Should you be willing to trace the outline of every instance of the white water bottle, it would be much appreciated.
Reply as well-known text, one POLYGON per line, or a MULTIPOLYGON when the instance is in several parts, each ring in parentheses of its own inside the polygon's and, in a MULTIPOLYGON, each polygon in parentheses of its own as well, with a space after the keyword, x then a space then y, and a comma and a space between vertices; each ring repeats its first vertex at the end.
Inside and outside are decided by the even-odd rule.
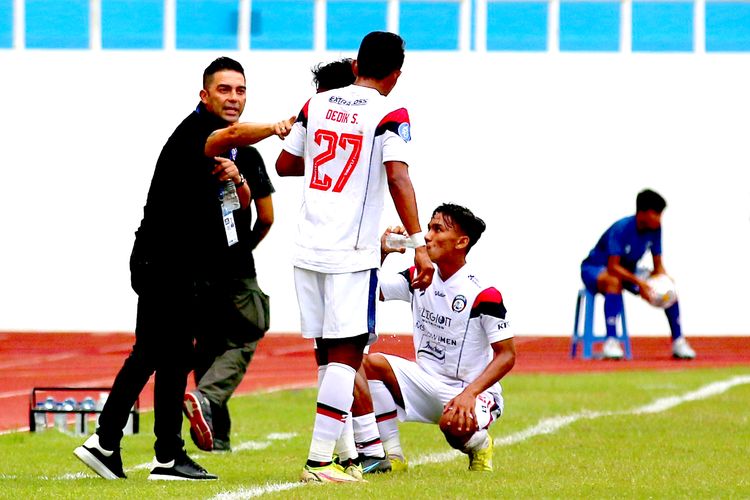
POLYGON ((56 429, 61 432, 67 432, 67 417, 66 413, 62 413, 65 411, 63 402, 57 402, 55 406, 56 413, 54 415, 54 420, 56 429))
POLYGON ((44 412, 45 408, 45 402, 38 402, 36 406, 36 410, 38 410, 34 412, 35 432, 41 432, 45 430, 47 426, 47 414, 44 412))
POLYGON ((408 236, 396 233, 389 233, 386 237, 386 245, 390 248, 395 250, 403 248, 415 248, 414 242, 408 236))
MULTIPOLYGON (((76 416, 76 425, 75 434, 85 436, 89 434, 89 430, 88 413, 78 413, 76 416)), ((88 396, 83 399, 78 406, 78 409, 84 412, 87 411, 95 411, 96 404, 92 397, 88 396)))
POLYGON ((96 425, 98 428, 98 425, 100 414, 107 400, 109 393, 105 392, 100 392, 99 397, 96 403, 95 408, 97 413, 96 418, 96 425))

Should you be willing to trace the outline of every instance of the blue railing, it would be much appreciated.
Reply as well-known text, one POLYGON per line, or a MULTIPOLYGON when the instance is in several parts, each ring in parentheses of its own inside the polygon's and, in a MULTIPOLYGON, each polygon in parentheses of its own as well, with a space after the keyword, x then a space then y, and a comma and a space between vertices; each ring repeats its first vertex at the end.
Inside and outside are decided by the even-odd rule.
POLYGON ((0 49, 161 49, 194 50, 207 49, 230 50, 323 50, 354 51, 365 33, 374 30, 396 30, 407 40, 408 50, 471 51, 489 51, 694 52, 750 52, 750 1, 706 0, 685 1, 681 0, 358 0, 0 0, 0 49))

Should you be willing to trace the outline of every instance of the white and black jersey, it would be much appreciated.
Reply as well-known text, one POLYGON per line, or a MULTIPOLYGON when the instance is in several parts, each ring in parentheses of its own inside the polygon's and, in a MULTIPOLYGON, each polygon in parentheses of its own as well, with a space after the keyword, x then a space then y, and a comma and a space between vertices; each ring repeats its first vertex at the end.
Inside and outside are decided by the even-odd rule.
MULTIPOLYGON (((426 372, 434 376, 447 385, 463 387, 474 381, 487 366, 493 357, 492 343, 509 339, 513 337, 502 296, 496 288, 484 285, 468 263, 446 281, 442 280, 436 271, 431 285, 424 291, 411 289, 410 283, 415 271, 413 267, 401 273, 389 275, 381 273, 381 290, 385 300, 402 300, 411 302, 413 315, 413 338, 417 364, 426 372)), ((487 390, 500 396, 501 390, 499 383, 487 390)))

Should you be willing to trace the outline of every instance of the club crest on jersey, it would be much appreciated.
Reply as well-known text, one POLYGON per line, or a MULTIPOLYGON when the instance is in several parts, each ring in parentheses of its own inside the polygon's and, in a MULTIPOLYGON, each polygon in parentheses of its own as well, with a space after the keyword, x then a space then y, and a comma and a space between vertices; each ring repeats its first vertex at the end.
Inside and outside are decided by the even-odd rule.
POLYGON ((457 295, 454 299, 452 303, 452 310, 457 313, 459 313, 464 310, 467 304, 467 299, 462 295, 457 295))
POLYGON ((398 130, 398 134, 405 142, 409 142, 411 140, 410 131, 410 124, 406 122, 399 124, 398 130))

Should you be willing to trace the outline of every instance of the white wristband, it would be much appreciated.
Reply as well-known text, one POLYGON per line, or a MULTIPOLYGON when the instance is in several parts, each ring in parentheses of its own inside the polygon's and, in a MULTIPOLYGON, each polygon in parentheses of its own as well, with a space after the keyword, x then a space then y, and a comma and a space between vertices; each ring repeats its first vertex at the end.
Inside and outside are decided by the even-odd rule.
POLYGON ((421 246, 425 246, 426 244, 424 236, 422 232, 418 232, 409 236, 414 248, 417 248, 421 246))

